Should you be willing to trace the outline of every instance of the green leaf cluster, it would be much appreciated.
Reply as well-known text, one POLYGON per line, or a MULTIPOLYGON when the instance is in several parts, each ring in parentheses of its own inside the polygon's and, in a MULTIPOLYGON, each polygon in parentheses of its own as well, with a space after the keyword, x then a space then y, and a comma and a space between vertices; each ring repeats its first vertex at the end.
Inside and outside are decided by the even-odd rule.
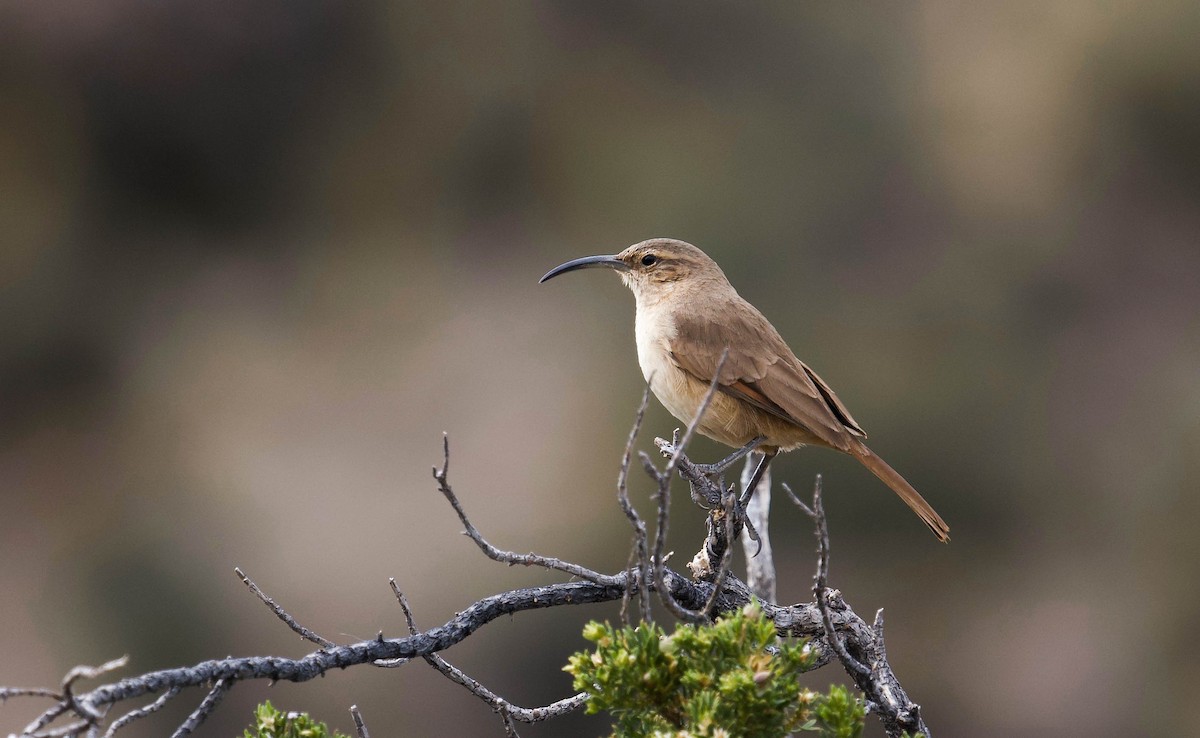
POLYGON ((680 625, 668 636, 659 625, 643 623, 635 627, 615 628, 607 623, 590 622, 584 629, 584 637, 595 644, 595 651, 574 653, 564 670, 574 675, 574 688, 589 693, 588 713, 607 711, 615 720, 613 737, 696 738, 779 738, 804 729, 831 738, 857 738, 862 732, 865 712, 862 703, 842 687, 832 687, 825 696, 803 688, 796 677, 814 665, 815 659, 803 642, 778 640, 773 626, 755 603, 708 626, 680 625))
POLYGON ((242 738, 349 738, 344 734, 336 731, 331 732, 325 723, 317 723, 305 713, 285 713, 275 708, 269 700, 256 707, 254 730, 246 729, 242 738))

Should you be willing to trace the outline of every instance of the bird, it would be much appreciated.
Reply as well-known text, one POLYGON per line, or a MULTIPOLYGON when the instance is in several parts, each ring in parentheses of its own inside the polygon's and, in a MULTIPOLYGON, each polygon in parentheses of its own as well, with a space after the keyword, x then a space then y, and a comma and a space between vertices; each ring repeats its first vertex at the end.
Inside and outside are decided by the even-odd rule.
POLYGON ((538 283, 575 270, 600 267, 615 270, 636 299, 635 334, 639 367, 653 394, 670 413, 685 423, 691 422, 715 383, 717 389, 696 428, 702 434, 739 451, 730 460, 755 450, 763 456, 742 497, 750 496, 767 465, 780 452, 811 446, 831 448, 855 458, 898 495, 943 543, 949 540, 949 527, 914 487, 864 443, 867 435, 829 385, 795 354, 763 314, 738 294, 717 263, 698 247, 678 239, 654 238, 632 245, 616 254, 589 256, 565 262, 546 273, 538 283))

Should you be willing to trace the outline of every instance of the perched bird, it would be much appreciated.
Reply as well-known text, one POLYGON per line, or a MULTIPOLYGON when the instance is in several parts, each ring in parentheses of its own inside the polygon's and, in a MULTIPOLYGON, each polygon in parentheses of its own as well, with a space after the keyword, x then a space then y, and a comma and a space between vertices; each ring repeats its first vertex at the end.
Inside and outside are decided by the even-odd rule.
POLYGON ((764 316, 737 293, 717 264, 697 247, 679 240, 658 238, 635 244, 615 255, 590 256, 569 261, 549 271, 540 282, 577 269, 593 267, 613 268, 634 294, 636 303, 635 332, 640 369, 656 397, 677 419, 690 423, 706 396, 719 366, 718 390, 696 430, 710 438, 745 452, 755 447, 764 457, 744 494, 751 494, 767 464, 777 453, 809 445, 828 447, 853 456, 900 496, 941 541, 949 541, 948 525, 907 481, 865 445, 866 434, 832 390, 813 370, 799 360, 764 316))

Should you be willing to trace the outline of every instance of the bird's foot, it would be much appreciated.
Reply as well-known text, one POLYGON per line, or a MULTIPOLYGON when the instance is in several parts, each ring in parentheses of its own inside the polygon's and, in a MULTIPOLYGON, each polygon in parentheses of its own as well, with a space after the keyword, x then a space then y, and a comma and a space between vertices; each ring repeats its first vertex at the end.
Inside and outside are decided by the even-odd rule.
POLYGON ((724 472, 747 455, 753 451, 765 441, 765 437, 760 436, 753 439, 748 443, 727 457, 717 462, 710 464, 695 464, 696 468, 702 473, 710 477, 724 472))
POLYGON ((745 528, 745 531, 749 538, 757 544, 757 548, 751 558, 757 557, 763 548, 763 542, 760 536, 750 520, 749 516, 744 516, 742 521, 745 528))

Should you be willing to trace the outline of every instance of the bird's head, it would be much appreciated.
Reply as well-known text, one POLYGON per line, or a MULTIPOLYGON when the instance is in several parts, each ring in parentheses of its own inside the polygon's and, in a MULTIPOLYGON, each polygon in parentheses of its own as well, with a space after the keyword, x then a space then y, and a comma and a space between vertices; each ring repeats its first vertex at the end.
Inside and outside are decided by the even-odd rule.
POLYGON ((669 293, 681 286, 713 281, 727 284, 724 274, 716 263, 697 247, 679 240, 664 238, 655 238, 635 244, 614 255, 589 256, 569 261, 553 269, 541 278, 540 283, 566 272, 589 267, 606 267, 614 269, 639 299, 652 299, 669 293))

